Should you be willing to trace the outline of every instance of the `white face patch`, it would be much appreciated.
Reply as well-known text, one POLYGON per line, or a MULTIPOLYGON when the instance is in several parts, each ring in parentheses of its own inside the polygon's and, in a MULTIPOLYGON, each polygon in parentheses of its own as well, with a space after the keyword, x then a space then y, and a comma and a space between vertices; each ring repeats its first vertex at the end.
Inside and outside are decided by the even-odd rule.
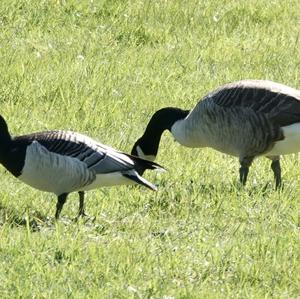
POLYGON ((153 161, 155 160, 156 156, 152 155, 145 155, 140 146, 137 146, 136 148, 138 156, 139 157, 146 160, 154 162, 153 161))

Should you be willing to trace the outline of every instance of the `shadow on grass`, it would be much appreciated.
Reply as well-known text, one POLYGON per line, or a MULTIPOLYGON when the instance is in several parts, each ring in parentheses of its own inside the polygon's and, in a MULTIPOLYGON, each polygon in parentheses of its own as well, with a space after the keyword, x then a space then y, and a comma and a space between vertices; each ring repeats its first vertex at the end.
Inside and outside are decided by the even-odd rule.
MULTIPOLYGON (((216 185, 210 184, 199 184, 198 189, 200 194, 201 193, 209 193, 207 194, 222 193, 230 194, 235 193, 235 194, 244 193, 248 193, 249 196, 257 195, 266 196, 274 192, 278 192, 279 193, 284 190, 284 188, 276 190, 274 184, 271 182, 256 184, 251 184, 251 182, 249 182, 245 186, 243 185, 238 181, 233 181, 232 183, 228 183, 222 182, 216 185)), ((194 183, 193 181, 192 184, 194 183)))
MULTIPOLYGON (((6 225, 13 227, 23 227, 28 229, 32 232, 39 232, 43 230, 55 229, 57 223, 54 217, 47 215, 47 216, 43 214, 38 211, 33 211, 29 212, 26 210, 21 213, 9 207, 5 206, 0 203, 0 227, 6 225)), ((87 228, 92 228, 96 230, 100 234, 104 234, 106 229, 103 225, 96 223, 96 217, 87 216, 78 220, 77 218, 62 217, 57 221, 65 226, 77 224, 83 225, 87 228)))
POLYGON ((35 232, 39 231, 46 226, 49 227, 54 226, 54 221, 49 217, 44 215, 39 212, 35 211, 29 214, 28 216, 28 213, 22 214, 24 215, 20 217, 15 211, 8 207, 4 206, 0 204, 0 226, 3 226, 4 224, 8 225, 12 227, 27 227, 31 230, 29 231, 35 232))

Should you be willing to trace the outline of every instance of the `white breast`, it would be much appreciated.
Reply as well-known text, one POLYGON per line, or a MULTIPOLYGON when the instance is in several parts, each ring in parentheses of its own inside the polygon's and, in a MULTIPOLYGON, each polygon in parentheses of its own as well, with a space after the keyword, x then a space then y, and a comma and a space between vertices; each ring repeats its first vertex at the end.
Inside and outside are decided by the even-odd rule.
MULTIPOLYGON (((177 142, 187 147, 201 147, 203 146, 201 142, 202 140, 201 136, 194 136, 197 134, 194 134, 194 130, 191 130, 187 125, 187 120, 179 120, 175 122, 171 128, 171 132, 177 142)), ((197 131, 200 132, 200 131, 201 130, 197 131)))
POLYGON ((37 142, 33 142, 28 148, 27 146, 25 163, 23 168, 22 173, 19 177, 20 180, 35 188, 43 191, 52 192, 58 195, 63 193, 77 190, 81 190, 82 187, 92 182, 95 178, 95 174, 87 169, 86 164, 74 158, 64 156, 50 152, 47 149, 37 142))
POLYGON ((284 136, 284 140, 276 142, 275 146, 273 147, 271 151, 266 154, 269 156, 283 155, 287 154, 296 153, 300 151, 300 123, 295 123, 295 124, 288 126, 282 127, 284 136))

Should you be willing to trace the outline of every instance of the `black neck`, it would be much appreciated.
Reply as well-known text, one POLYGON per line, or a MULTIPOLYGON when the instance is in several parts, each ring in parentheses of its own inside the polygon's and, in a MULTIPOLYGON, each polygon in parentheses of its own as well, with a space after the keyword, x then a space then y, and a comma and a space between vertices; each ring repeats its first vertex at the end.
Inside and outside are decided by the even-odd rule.
POLYGON ((143 136, 136 142, 132 150, 132 154, 137 155, 136 150, 136 146, 140 146, 143 151, 145 155, 151 155, 156 156, 158 151, 159 144, 161 137, 162 133, 166 130, 170 131, 174 123, 179 120, 183 119, 187 116, 189 112, 188 110, 184 110, 177 108, 168 107, 157 111, 152 117, 149 122, 143 136))
POLYGON ((0 161, 2 157, 9 149, 11 145, 12 140, 10 135, 8 129, 7 125, 3 117, 0 114, 0 161))
POLYGON ((0 114, 0 163, 10 172, 17 177, 21 175, 24 165, 25 161, 26 149, 30 140, 18 140, 14 138, 11 138, 11 134, 10 136, 7 125, 3 117, 0 114))

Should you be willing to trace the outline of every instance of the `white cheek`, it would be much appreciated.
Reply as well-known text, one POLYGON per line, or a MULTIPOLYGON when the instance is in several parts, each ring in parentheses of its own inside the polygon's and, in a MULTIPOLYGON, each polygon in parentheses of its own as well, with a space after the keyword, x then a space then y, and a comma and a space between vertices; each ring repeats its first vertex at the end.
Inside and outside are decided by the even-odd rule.
POLYGON ((137 146, 136 150, 137 150, 138 157, 139 157, 143 159, 148 160, 153 162, 155 160, 156 156, 152 155, 145 155, 144 153, 140 147, 141 146, 137 146))

